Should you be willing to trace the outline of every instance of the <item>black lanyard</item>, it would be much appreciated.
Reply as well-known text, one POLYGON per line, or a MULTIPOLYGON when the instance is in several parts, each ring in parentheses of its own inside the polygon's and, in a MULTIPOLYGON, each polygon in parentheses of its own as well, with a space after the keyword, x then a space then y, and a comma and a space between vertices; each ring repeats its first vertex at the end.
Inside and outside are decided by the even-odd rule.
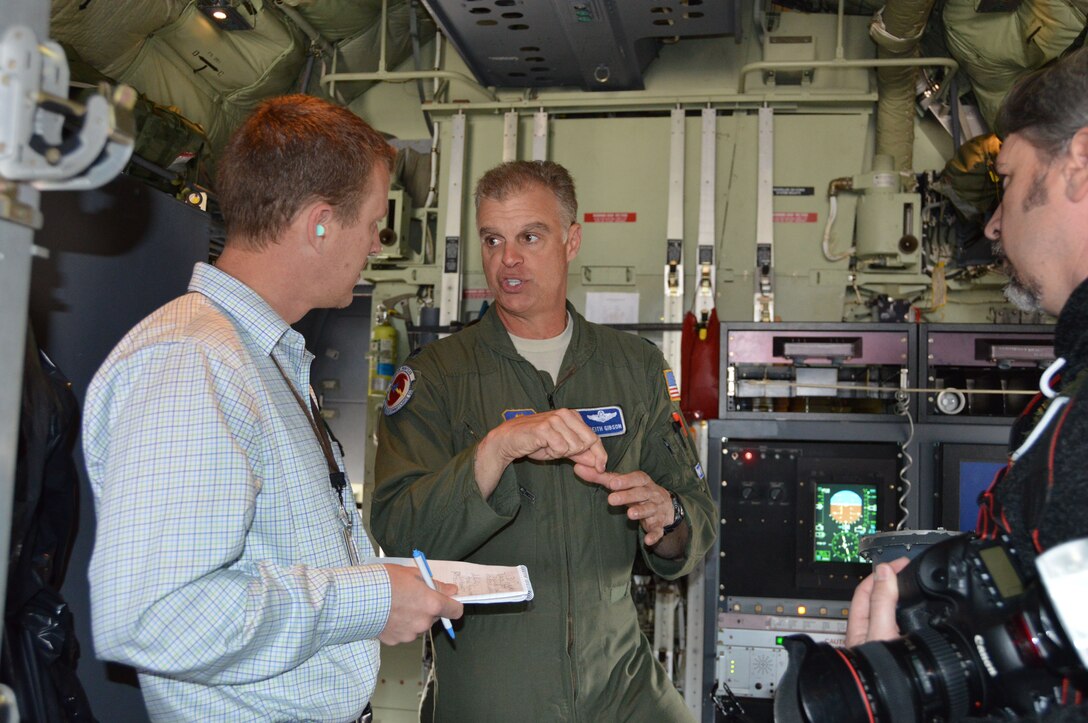
POLYGON ((340 517, 343 528, 343 535, 349 559, 353 565, 359 565, 360 561, 352 538, 353 516, 348 513, 344 497, 344 490, 346 486, 346 476, 336 463, 329 435, 324 433, 317 421, 320 417, 320 411, 311 395, 309 409, 299 393, 274 356, 269 356, 286 383, 301 410, 306 417, 317 439, 328 464, 330 484, 339 497, 340 505, 340 517))
POLYGON ((320 417, 320 411, 311 396, 309 410, 301 396, 276 359, 270 355, 270 357, 287 384, 292 394, 307 420, 319 443, 327 462, 329 473, 330 484, 340 497, 341 504, 344 504, 343 492, 346 486, 346 477, 337 464, 334 456, 329 438, 318 425, 317 421, 320 417))

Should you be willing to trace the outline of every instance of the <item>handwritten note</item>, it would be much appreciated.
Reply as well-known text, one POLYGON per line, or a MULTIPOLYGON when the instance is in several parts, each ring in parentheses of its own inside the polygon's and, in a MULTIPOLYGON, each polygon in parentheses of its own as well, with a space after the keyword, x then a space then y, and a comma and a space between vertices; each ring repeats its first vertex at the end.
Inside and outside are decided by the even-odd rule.
MULTIPOLYGON (((452 597, 463 603, 494 604, 527 601, 533 598, 533 591, 527 568, 523 565, 513 566, 496 566, 454 561, 428 559, 433 579, 458 585, 458 593, 452 597)), ((368 559, 362 564, 397 564, 414 567, 414 561, 410 558, 381 557, 368 559)))

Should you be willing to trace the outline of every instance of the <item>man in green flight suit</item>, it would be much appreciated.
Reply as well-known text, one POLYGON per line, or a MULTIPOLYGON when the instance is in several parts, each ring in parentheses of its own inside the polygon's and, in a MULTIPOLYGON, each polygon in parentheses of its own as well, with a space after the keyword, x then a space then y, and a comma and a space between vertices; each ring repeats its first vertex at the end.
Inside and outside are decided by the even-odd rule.
POLYGON ((500 721, 684 721, 692 718, 640 631, 630 589, 633 564, 639 553, 652 571, 671 580, 693 571, 713 542, 718 517, 679 408, 676 381, 657 348, 640 338, 588 322, 566 301, 567 271, 581 244, 574 184, 567 170, 555 163, 514 161, 496 167, 481 177, 476 190, 476 215, 485 275, 495 302, 479 322, 422 350, 395 374, 380 425, 371 529, 387 553, 406 556, 416 547, 433 557, 487 564, 527 566, 536 595, 527 603, 468 607, 454 639, 434 635, 435 675, 434 720, 444 723, 500 721))

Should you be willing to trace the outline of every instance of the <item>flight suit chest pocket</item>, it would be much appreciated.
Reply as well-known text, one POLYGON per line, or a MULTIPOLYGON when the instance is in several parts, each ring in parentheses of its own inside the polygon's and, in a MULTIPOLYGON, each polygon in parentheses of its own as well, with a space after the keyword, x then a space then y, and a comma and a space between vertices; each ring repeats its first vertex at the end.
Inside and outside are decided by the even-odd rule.
POLYGON ((625 433, 611 437, 601 437, 607 456, 606 471, 622 474, 638 470, 640 466, 641 448, 641 430, 644 423, 644 413, 641 407, 633 410, 627 415, 625 433))

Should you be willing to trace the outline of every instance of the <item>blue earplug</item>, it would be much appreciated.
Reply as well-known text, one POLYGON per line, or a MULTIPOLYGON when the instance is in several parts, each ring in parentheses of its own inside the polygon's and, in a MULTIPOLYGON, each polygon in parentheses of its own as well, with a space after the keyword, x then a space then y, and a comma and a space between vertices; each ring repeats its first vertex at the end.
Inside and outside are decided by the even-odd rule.
POLYGON ((316 235, 319 237, 323 237, 326 232, 324 225, 320 224, 317 224, 315 230, 316 235))

